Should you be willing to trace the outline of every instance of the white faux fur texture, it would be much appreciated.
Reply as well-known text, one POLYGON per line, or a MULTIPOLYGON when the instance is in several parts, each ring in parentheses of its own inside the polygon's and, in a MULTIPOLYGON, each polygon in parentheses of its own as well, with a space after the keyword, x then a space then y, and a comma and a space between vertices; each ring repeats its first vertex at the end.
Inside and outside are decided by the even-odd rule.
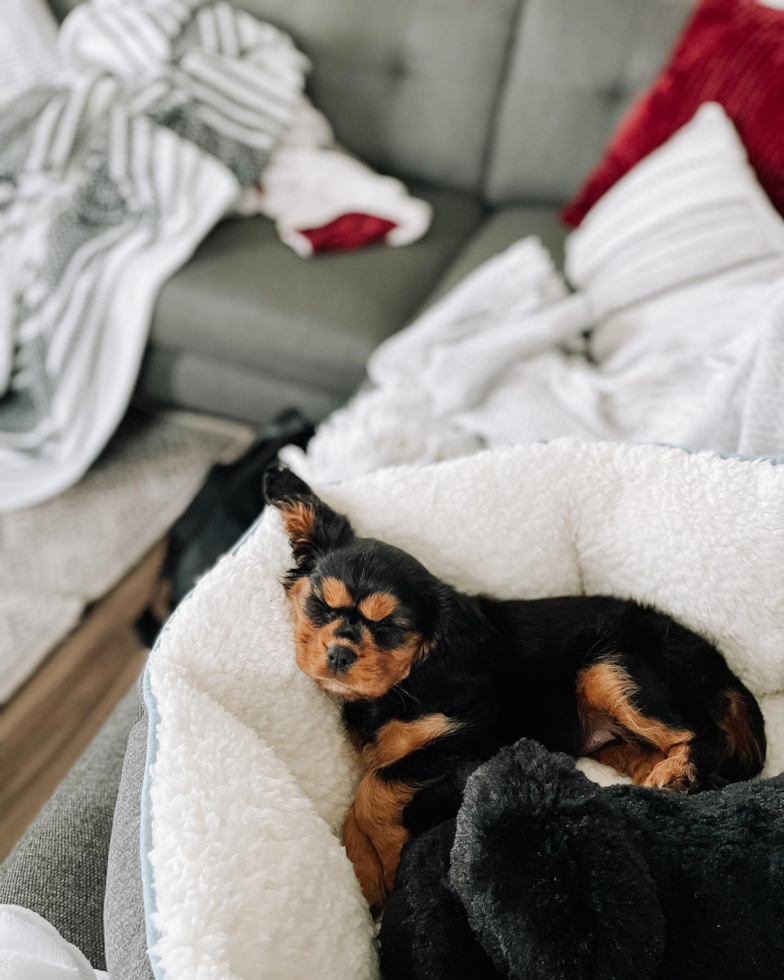
MULTIPOLYGON (((286 601, 279 580, 291 557, 276 513, 270 511, 237 553, 226 557, 180 609, 150 659, 150 681, 160 715, 157 756, 151 775, 155 923, 162 936, 156 948, 167 980, 313 980, 371 980, 378 974, 372 923, 337 835, 358 774, 340 725, 339 708, 296 669, 286 601)), ((770 742, 767 774, 784 770, 784 635, 784 467, 662 448, 561 441, 481 454, 427 468, 390 470, 324 491, 325 500, 350 516, 359 533, 377 536, 411 551, 436 574, 463 589, 510 597, 606 592, 652 603, 717 641, 735 671, 762 700, 770 742)))

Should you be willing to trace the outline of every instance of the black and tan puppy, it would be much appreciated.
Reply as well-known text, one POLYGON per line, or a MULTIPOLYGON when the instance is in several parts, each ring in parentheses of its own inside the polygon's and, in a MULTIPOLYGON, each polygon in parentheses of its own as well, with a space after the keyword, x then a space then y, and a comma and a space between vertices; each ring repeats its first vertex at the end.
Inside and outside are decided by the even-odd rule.
POLYGON ((368 903, 378 909, 392 888, 400 852, 409 836, 453 814, 454 793, 477 763, 524 736, 574 757, 589 755, 632 777, 640 785, 686 791, 747 778, 761 771, 766 745, 762 718, 754 698, 731 672, 715 646, 664 614, 633 602, 600 595, 509 601, 464 595, 438 579, 409 554, 384 542, 356 536, 348 521, 319 500, 307 485, 285 468, 274 468, 265 477, 265 499, 280 511, 296 560, 284 583, 293 612, 297 664, 323 688, 344 701, 344 719, 362 754, 365 773, 346 821, 343 839, 368 903))

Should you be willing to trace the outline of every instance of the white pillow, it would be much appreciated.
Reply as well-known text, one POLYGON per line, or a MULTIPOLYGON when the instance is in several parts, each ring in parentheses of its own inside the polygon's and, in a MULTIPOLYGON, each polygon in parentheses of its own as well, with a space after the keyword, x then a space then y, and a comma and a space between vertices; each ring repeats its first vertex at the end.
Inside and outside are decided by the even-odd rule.
POLYGON ((702 105, 691 121, 659 148, 638 164, 601 198, 566 242, 566 275, 573 286, 587 292, 597 321, 676 289, 727 277, 752 283, 770 282, 784 273, 784 223, 761 188, 734 127, 719 104, 709 103, 702 105))
POLYGON ((59 66, 59 57, 57 49, 58 24, 46 0, 0 0, 0 101, 4 101, 27 88, 51 80, 59 66))

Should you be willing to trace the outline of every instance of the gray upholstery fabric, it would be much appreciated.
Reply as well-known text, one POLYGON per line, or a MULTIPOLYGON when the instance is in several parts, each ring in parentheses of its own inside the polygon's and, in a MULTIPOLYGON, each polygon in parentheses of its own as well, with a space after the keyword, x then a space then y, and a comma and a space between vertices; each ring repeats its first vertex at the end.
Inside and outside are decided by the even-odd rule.
MULTIPOLYGON (((294 381, 283 381, 260 368, 247 369, 243 366, 185 350, 173 351, 157 345, 149 350, 143 366, 137 400, 144 404, 164 403, 225 414, 254 423, 264 422, 287 406, 296 405, 311 419, 318 420, 342 404, 346 396, 294 381)), ((504 208, 487 216, 437 281, 437 287, 428 295, 425 305, 429 306, 476 266, 520 238, 533 234, 540 237, 560 268, 563 263, 563 243, 567 230, 552 207, 535 206, 504 208)))
POLYGON ((171 406, 228 417, 260 426, 279 415, 282 411, 293 406, 312 421, 317 421, 344 403, 345 397, 306 385, 280 379, 259 369, 247 369, 242 366, 188 351, 172 351, 159 347, 151 347, 145 356, 134 401, 139 407, 150 408, 171 406))
POLYGON ((693 3, 688 0, 526 0, 517 30, 517 37, 497 120, 486 191, 489 201, 562 202, 572 194, 598 158, 616 123, 633 98, 656 76, 693 3))
MULTIPOLYGON (((176 374, 196 370, 193 359, 179 371, 172 355, 182 353, 198 358, 202 377, 214 364, 216 372, 231 367, 239 379, 242 372, 257 373, 258 407, 267 417, 293 405, 310 410, 318 417, 346 398, 362 380, 366 360, 377 344, 404 325, 416 307, 423 302, 436 279, 481 220, 481 205, 470 196, 441 191, 422 194, 434 204, 434 224, 421 241, 403 248, 377 247, 350 253, 332 253, 304 261, 279 242, 273 224, 264 218, 225 221, 207 238, 192 260, 163 287, 157 304, 152 325, 150 362, 140 378, 140 393, 159 400, 175 394, 176 374), (305 407, 297 394, 303 390, 313 392, 305 407), (168 364, 153 360, 159 350, 168 353, 168 364), (263 390, 267 379, 278 379, 263 390)), ((198 408, 214 408, 230 415, 227 406, 216 403, 222 381, 212 383, 212 406, 199 399, 198 408)))
MULTIPOLYGON (((693 0, 354 0, 234 0, 240 6, 289 30, 314 62, 312 93, 346 144, 383 171, 427 179, 443 187, 481 189, 492 202, 562 203, 591 167, 628 100, 655 75, 693 0)), ((365 361, 376 345, 407 322, 480 220, 478 197, 440 191, 425 194, 436 206, 435 224, 423 241, 402 249, 381 248, 302 261, 278 241, 271 224, 262 219, 226 222, 216 229, 189 264, 165 286, 156 308, 149 351, 138 385, 138 400, 213 412, 260 423, 292 406, 317 420, 344 401, 362 380, 365 361)), ((50 0, 60 17, 78 0, 50 0)))
POLYGON ((441 186, 478 191, 492 119, 512 29, 521 0, 291 0, 237 0, 243 7, 289 31, 315 64, 310 94, 332 123, 340 141, 373 165, 395 175, 439 182, 441 186))
MULTIPOLYGON (((235 0, 236 4, 288 31, 315 65, 309 91, 316 105, 327 114, 341 142, 368 162, 394 175, 438 182, 445 186, 478 192, 494 110, 514 22, 521 0, 326 0, 235 0)), ((76 4, 74 0, 51 0, 60 17, 76 4)))
POLYGON ((147 950, 140 861, 140 826, 142 786, 146 759, 147 725, 147 712, 142 708, 141 716, 134 726, 128 739, 117 801, 110 845, 104 911, 106 959, 110 980, 154 980, 147 950))
MULTIPOLYGON (((623 111, 660 67, 695 0, 369 0, 234 0, 237 4, 291 32, 315 64, 310 94, 332 121, 341 140, 368 161, 388 172, 485 194, 489 202, 564 202, 595 161, 623 111)), ((60 18, 79 0, 49 0, 60 18)))
POLYGON ((460 252, 441 278, 427 301, 428 306, 440 298, 469 273, 485 261, 520 239, 532 235, 538 236, 550 253, 559 269, 563 266, 563 246, 568 229, 560 222, 556 208, 539 206, 535 207, 509 207, 490 214, 460 252))
POLYGON ((67 14, 75 7, 80 4, 84 0, 48 0, 49 5, 54 13, 58 20, 62 21, 67 14))
POLYGON ((134 686, 119 704, 99 733, 28 829, 0 869, 0 903, 16 904, 35 911, 57 928, 64 937, 79 948, 95 968, 105 969, 103 921, 104 892, 111 830, 121 771, 129 733, 139 716, 139 690, 134 686))

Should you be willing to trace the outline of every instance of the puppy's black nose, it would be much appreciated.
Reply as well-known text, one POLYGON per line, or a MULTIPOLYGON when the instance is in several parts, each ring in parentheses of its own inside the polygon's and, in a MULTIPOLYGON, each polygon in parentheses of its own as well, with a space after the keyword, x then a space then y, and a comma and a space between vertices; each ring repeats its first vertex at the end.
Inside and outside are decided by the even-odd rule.
POLYGON ((337 674, 344 672, 358 659, 357 654, 351 649, 345 646, 334 644, 327 649, 327 663, 330 669, 337 674))

